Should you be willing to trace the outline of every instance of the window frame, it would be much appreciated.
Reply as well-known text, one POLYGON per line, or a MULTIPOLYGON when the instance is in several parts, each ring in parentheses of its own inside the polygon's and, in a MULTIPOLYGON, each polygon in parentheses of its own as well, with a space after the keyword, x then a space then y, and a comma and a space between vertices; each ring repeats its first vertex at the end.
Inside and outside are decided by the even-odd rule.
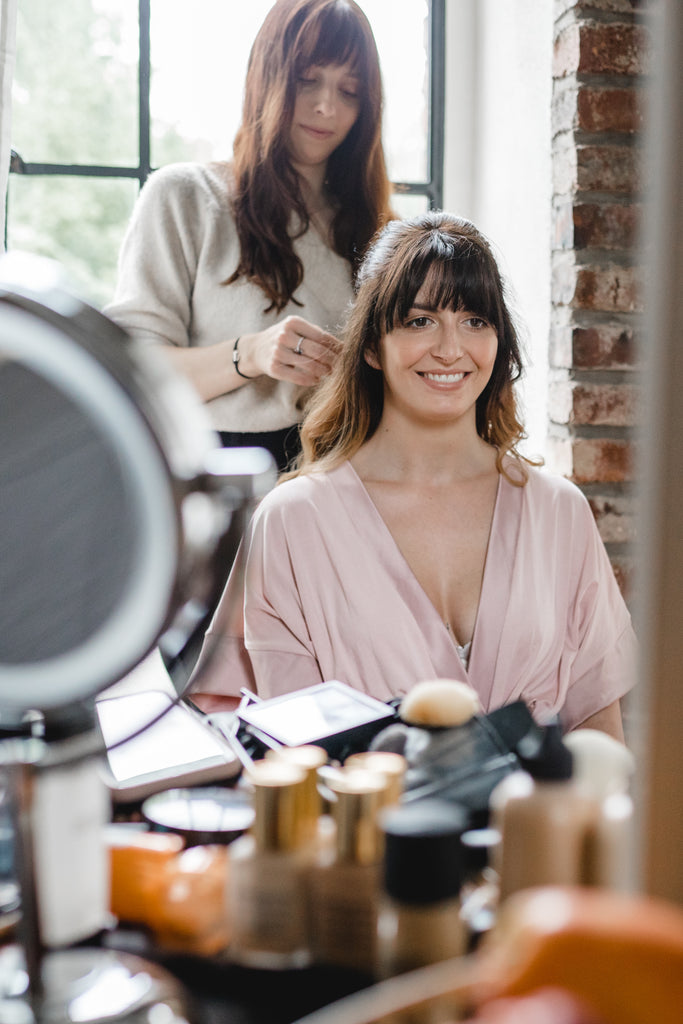
MULTIPOLYGON (((138 91, 138 166, 113 166, 109 165, 41 163, 25 161, 15 150, 11 150, 10 173, 31 176, 63 175, 102 178, 137 179, 140 189, 154 168, 151 164, 151 122, 150 99, 151 64, 151 0, 138 0, 139 34, 138 91)), ((393 183, 401 195, 423 195, 427 197, 430 209, 440 209, 443 203, 445 112, 445 0, 429 0, 429 32, 430 46, 428 56, 429 74, 427 176, 425 181, 397 181, 393 183)), ((9 182, 4 204, 6 209, 4 246, 6 250, 9 214, 9 182)))

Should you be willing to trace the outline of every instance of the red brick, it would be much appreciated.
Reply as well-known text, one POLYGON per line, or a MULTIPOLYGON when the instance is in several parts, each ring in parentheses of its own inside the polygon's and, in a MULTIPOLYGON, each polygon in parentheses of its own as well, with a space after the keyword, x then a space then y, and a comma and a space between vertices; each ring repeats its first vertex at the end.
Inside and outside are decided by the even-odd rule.
POLYGON ((555 0, 555 19, 559 20, 560 16, 570 9, 579 12, 602 11, 612 13, 632 13, 647 5, 651 0, 555 0))
POLYGON ((553 212, 554 244, 556 248, 573 249, 584 249, 629 250, 635 247, 638 237, 637 233, 640 210, 640 204, 588 203, 573 203, 565 201, 558 204, 553 212))
POLYGON ((606 264, 579 264, 571 254, 555 254, 552 262, 551 285, 552 302, 556 306, 565 306, 586 311, 614 313, 633 313, 642 311, 642 272, 640 268, 612 263, 606 264))
POLYGON ((600 483, 619 483, 632 480, 634 471, 633 447, 631 442, 612 439, 598 439, 578 438, 572 442, 572 478, 577 484, 600 483))
POLYGON ((638 356, 633 328, 622 324, 603 324, 593 327, 575 327, 571 329, 572 341, 571 348, 573 365, 578 369, 630 369, 638 364, 638 356))
POLYGON ((565 426, 602 426, 631 427, 637 424, 639 417, 639 407, 640 395, 639 390, 634 384, 590 383, 568 380, 559 380, 551 383, 548 390, 548 415, 551 422, 565 426))
POLYGON ((647 57, 650 45, 650 34, 643 26, 626 23, 602 23, 584 22, 570 25, 559 33, 554 44, 553 75, 558 78, 573 74, 628 75, 643 75, 647 70, 648 62, 647 57))
POLYGON ((632 543, 636 537, 636 523, 635 504, 633 498, 628 496, 606 497, 599 497, 591 496, 588 500, 594 515, 602 540, 606 543, 632 543))
POLYGON ((631 194, 639 190, 641 183, 641 163, 639 153, 633 145, 595 145, 591 144, 575 145, 573 136, 566 133, 556 138, 553 149, 553 190, 556 195, 569 195, 583 191, 594 191, 620 194, 631 194))
POLYGON ((584 425, 630 427, 636 425, 639 419, 639 408, 640 392, 636 386, 629 384, 609 384, 575 383, 572 390, 572 408, 570 421, 571 425, 584 425))
POLYGON ((576 104, 576 128, 589 132, 616 132, 635 133, 643 128, 644 96, 640 90, 631 88, 598 88, 582 87, 577 91, 576 104))
POLYGON ((605 266, 588 266, 579 268, 576 277, 576 287, 571 305, 575 308, 598 311, 613 312, 642 312, 642 298, 641 275, 638 268, 610 264, 605 266))
POLYGON ((631 193, 640 189, 641 179, 640 155, 633 146, 605 145, 578 145, 576 149, 576 186, 578 190, 626 193, 631 193))
POLYGON ((587 203, 574 205, 573 211, 575 248, 630 249, 636 245, 641 208, 639 204, 606 204, 587 203))

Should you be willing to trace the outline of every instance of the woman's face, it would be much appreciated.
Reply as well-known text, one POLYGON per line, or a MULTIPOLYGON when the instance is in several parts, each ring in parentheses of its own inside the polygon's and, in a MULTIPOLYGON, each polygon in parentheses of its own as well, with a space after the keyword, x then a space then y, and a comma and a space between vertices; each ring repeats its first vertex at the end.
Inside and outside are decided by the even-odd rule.
POLYGON ((289 152, 292 163, 297 171, 325 166, 331 154, 344 140, 358 118, 360 82, 350 61, 342 65, 311 66, 301 76, 298 83, 289 141, 289 152))
POLYGON ((380 341, 379 359, 371 352, 366 353, 367 362, 384 373, 384 414, 392 409, 425 422, 448 422, 469 416, 476 426, 476 402, 491 378, 498 350, 498 339, 495 329, 485 320, 468 310, 434 309, 427 304, 428 289, 422 288, 403 322, 380 341))

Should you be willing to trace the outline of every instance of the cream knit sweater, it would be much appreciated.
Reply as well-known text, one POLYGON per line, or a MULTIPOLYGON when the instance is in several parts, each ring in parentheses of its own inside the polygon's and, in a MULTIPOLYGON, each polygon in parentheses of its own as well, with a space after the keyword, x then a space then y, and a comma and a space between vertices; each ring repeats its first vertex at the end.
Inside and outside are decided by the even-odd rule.
MULTIPOLYGON (((184 346, 203 346, 261 330, 293 313, 337 335, 353 293, 349 263, 331 251, 313 227, 293 245, 304 266, 304 281, 295 295, 301 306, 292 302, 280 313, 264 313, 269 301, 259 287, 242 279, 230 285, 220 284, 233 273, 239 258, 239 245, 229 202, 229 165, 223 164, 202 165, 189 163, 164 166, 152 174, 141 192, 120 252, 118 280, 113 301, 104 312, 134 335, 148 341, 184 346)), ((300 421, 308 389, 263 377, 206 404, 215 430, 253 432, 278 430, 300 421)))

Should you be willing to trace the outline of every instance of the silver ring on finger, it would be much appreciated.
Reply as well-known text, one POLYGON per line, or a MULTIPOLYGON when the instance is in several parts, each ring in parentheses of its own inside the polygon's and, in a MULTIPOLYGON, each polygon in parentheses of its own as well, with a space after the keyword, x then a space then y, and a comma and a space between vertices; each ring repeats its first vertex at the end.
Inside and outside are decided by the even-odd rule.
POLYGON ((298 340, 297 344, 294 350, 295 354, 302 355, 302 345, 304 340, 304 336, 300 336, 298 340))

